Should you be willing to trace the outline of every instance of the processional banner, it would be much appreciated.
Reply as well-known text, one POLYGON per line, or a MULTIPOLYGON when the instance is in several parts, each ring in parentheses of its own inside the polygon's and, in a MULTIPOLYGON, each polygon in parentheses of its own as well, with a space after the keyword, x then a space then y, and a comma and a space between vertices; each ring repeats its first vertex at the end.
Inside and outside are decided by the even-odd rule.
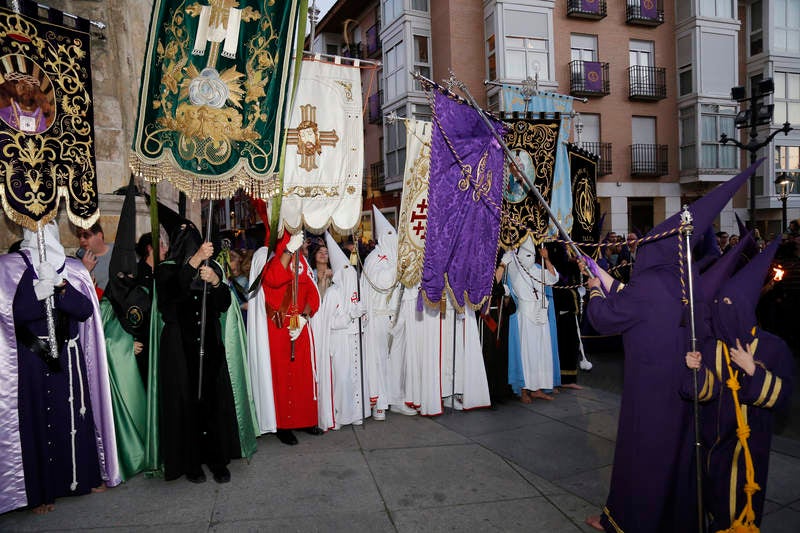
MULTIPOLYGON (((428 219, 421 286, 423 295, 429 304, 437 304, 443 299, 445 290, 450 292, 457 308, 463 310, 466 304, 477 310, 491 293, 499 233, 504 173, 504 152, 478 112, 465 102, 438 89, 432 89, 433 126, 431 147, 428 219)), ((504 135, 503 123, 494 120, 492 126, 497 134, 504 135)))
MULTIPOLYGON (((546 202, 550 203, 552 196, 557 147, 559 135, 559 121, 552 119, 536 120, 517 119, 506 122, 505 142, 546 202)), ((541 243, 547 234, 549 223, 549 217, 544 207, 520 180, 509 172, 503 196, 503 216, 500 233, 500 246, 507 250, 516 248, 530 236, 536 244, 541 243)))
POLYGON ((0 7, 0 152, 2 156, 3 178, 0 193, 3 209, 11 220, 33 232, 57 216, 61 197, 66 200, 66 208, 70 222, 82 227, 90 227, 99 217, 95 160, 92 89, 91 82, 89 20, 77 19, 74 27, 64 25, 62 12, 48 9, 49 22, 37 18, 38 7, 35 2, 18 2, 22 14, 0 7))
MULTIPOLYGON (((598 156, 580 148, 576 145, 569 143, 567 147, 570 163, 573 204, 573 224, 571 234, 572 240, 578 244, 596 242, 599 207, 596 188, 598 156)), ((592 257, 598 248, 588 248, 583 251, 592 257)))
MULTIPOLYGON (((503 85, 503 99, 506 112, 521 112, 544 113, 548 117, 555 117, 558 112, 561 124, 557 146, 552 195, 550 201, 550 209, 568 234, 571 230, 572 222, 572 203, 568 157, 566 150, 566 143, 570 136, 572 104, 572 97, 553 93, 541 92, 531 97, 526 107, 525 97, 518 86, 503 85)), ((558 231, 555 225, 550 225, 548 232, 550 236, 558 236, 558 231)))
POLYGON ((332 225, 339 233, 348 233, 358 225, 361 216, 364 155, 361 80, 360 67, 356 59, 353 66, 313 59, 302 61, 300 79, 286 133, 286 150, 281 217, 286 228, 293 232, 303 228, 319 234, 332 225))
POLYGON ((406 287, 412 287, 421 282, 422 276, 429 203, 428 199, 432 122, 408 119, 405 121, 406 131, 406 159, 400 211, 398 222, 398 280, 406 287))
POLYGON ((154 182, 167 179, 192 198, 228 198, 240 187, 255 197, 271 197, 280 191, 279 176, 283 128, 291 92, 291 71, 295 30, 304 31, 306 2, 299 0, 155 0, 140 92, 139 110, 131 156, 131 170, 154 182))

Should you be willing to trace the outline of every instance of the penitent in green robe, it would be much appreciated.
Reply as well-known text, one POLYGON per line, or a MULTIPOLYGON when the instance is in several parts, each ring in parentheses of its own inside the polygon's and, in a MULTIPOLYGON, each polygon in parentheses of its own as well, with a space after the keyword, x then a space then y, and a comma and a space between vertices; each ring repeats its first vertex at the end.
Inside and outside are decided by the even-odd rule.
MULTIPOLYGON (((159 449, 158 391, 156 385, 144 389, 133 352, 133 338, 121 326, 109 301, 104 298, 100 304, 106 340, 114 417, 120 467, 123 481, 141 472, 155 473, 161 470, 162 464, 159 449)), ((226 356, 234 398, 242 457, 249 459, 256 450, 257 425, 247 370, 245 329, 238 304, 233 298, 231 306, 220 318, 222 326, 226 356)), ((158 348, 163 325, 157 305, 157 297, 153 286, 153 300, 150 330, 150 345, 148 379, 149 384, 158 384, 158 348)))

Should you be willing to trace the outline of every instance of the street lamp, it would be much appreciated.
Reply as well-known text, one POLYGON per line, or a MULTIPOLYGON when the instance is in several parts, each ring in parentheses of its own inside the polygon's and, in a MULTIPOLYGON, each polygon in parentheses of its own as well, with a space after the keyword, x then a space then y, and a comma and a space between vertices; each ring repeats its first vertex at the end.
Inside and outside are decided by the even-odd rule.
POLYGON ((778 174, 775 182, 776 190, 779 194, 779 198, 782 204, 782 218, 781 233, 785 232, 787 229, 787 203, 788 197, 792 192, 794 188, 794 182, 785 171, 778 174))
MULTIPOLYGON (((774 104, 764 104, 763 98, 774 92, 774 83, 771 77, 760 81, 757 86, 753 88, 753 93, 748 99, 745 87, 732 87, 731 92, 731 99, 741 102, 749 101, 749 108, 739 112, 734 119, 734 124, 737 129, 750 127, 748 143, 744 144, 735 139, 729 138, 726 133, 721 134, 720 141, 724 146, 729 142, 737 147, 750 153, 750 165, 755 164, 758 150, 770 143, 777 134, 782 132, 786 135, 793 129, 788 121, 783 124, 781 129, 773 131, 762 141, 757 141, 758 132, 757 126, 771 124, 774 108, 774 104)), ((749 215, 751 229, 756 228, 755 213, 755 174, 750 180, 749 215)))

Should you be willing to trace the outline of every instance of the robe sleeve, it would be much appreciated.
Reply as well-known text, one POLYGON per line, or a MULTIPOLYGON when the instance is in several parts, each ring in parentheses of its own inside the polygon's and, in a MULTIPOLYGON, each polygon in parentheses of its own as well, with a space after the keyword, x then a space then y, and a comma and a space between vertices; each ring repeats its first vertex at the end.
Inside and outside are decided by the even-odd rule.
POLYGON ((77 290, 67 281, 63 290, 56 290, 54 301, 55 308, 81 323, 92 316, 94 309, 91 301, 83 294, 77 290))
POLYGON ((593 288, 589 294, 589 301, 586 308, 587 315, 591 324, 600 334, 609 335, 618 334, 634 326, 640 321, 644 309, 654 304, 644 287, 632 283, 628 285, 614 284, 608 295, 604 296, 600 288, 593 288))
POLYGON ((790 401, 793 387, 793 360, 789 348, 782 342, 773 342, 769 343, 761 342, 755 354, 756 370, 752 376, 747 376, 745 372, 740 372, 741 389, 739 393, 742 402, 756 407, 768 409, 782 409, 788 406, 790 401), (770 350, 770 353, 759 356, 758 352, 764 350, 770 350), (765 360, 772 362, 768 367, 764 362, 765 360))
MULTIPOLYGON (((698 347, 702 355, 701 367, 697 370, 697 383, 698 401, 702 403, 711 401, 719 395, 721 388, 724 384, 716 374, 713 368, 712 363, 714 357, 715 345, 713 339, 709 339, 704 343, 698 347)), ((695 394, 694 389, 693 370, 685 366, 685 369, 680 386, 680 393, 681 397, 687 400, 693 400, 695 394)))

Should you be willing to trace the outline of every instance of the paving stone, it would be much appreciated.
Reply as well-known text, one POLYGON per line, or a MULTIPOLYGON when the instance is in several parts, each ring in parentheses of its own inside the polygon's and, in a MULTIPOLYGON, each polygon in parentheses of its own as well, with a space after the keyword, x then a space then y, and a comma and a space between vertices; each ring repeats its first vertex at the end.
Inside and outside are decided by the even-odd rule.
POLYGON ((208 531, 216 533, 241 533, 273 531, 307 533, 308 532, 354 532, 387 533, 396 531, 386 512, 382 511, 369 513, 363 512, 333 513, 327 513, 320 515, 301 516, 290 518, 266 518, 258 520, 244 520, 228 521, 213 525, 208 531))
POLYGON ((472 436, 519 428, 527 425, 543 423, 551 419, 535 413, 531 413, 518 402, 510 402, 499 405, 494 409, 483 409, 465 412, 459 411, 449 414, 440 416, 433 419, 437 423, 462 435, 472 436))
POLYGON ((576 495, 589 502, 595 504, 598 508, 605 504, 608 494, 610 483, 612 466, 608 466, 597 469, 587 471, 576 475, 565 478, 559 479, 555 484, 560 487, 566 492, 576 495))
POLYGON ((561 421, 569 425, 585 431, 592 434, 612 441, 616 441, 617 431, 619 422, 618 409, 613 410, 597 411, 586 414, 582 414, 563 418, 561 421))

